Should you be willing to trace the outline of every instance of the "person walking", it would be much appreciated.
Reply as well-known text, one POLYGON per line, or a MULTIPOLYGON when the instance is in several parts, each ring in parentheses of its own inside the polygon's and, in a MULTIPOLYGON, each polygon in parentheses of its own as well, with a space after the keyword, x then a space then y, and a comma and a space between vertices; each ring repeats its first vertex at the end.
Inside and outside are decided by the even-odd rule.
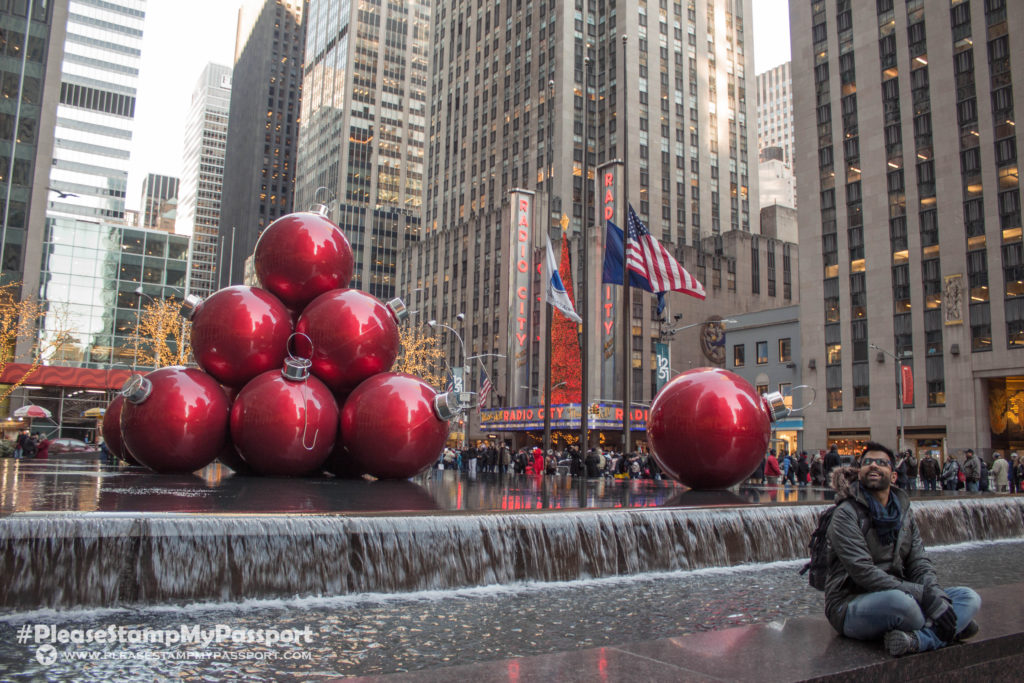
POLYGON ((960 479, 961 472, 960 465, 955 456, 951 455, 942 468, 942 488, 948 491, 956 491, 956 486, 960 479))
POLYGON ((921 460, 919 464, 919 472, 924 490, 929 491, 937 491, 937 482, 940 472, 940 468, 933 451, 927 451, 925 455, 921 460))
POLYGON ((774 485, 779 483, 779 479, 782 473, 779 463, 776 457, 774 449, 772 449, 767 456, 764 472, 769 485, 774 485))
POLYGON ((913 491, 917 489, 917 478, 919 474, 919 463, 913 451, 908 449, 905 454, 906 478, 906 491, 913 491))
POLYGON ((1020 479, 1017 472, 1017 467, 1020 462, 1019 454, 1016 452, 1012 452, 1009 459, 1008 468, 1009 492, 1012 493, 1016 493, 1020 492, 1020 479))
POLYGON ((811 466, 808 460, 808 456, 806 451, 801 451, 799 458, 796 464, 796 479, 799 486, 806 486, 809 482, 811 466))
POLYGON ((811 484, 814 486, 821 486, 825 484, 823 460, 820 454, 814 453, 810 468, 810 472, 811 484))
POLYGON ((962 469, 965 476, 966 488, 967 492, 978 492, 981 476, 981 462, 972 449, 965 449, 965 458, 962 469))
POLYGON ((1020 493, 1023 488, 1024 490, 1024 457, 1019 456, 1015 462, 1014 466, 1015 480, 1016 478, 1017 493, 1020 493))
POLYGON ((842 464, 841 458, 838 453, 837 446, 833 444, 826 455, 824 461, 825 478, 826 482, 831 481, 831 471, 842 464))
POLYGON ((1007 492, 1009 479, 1008 475, 1010 467, 1009 462, 1009 456, 1002 457, 997 453, 991 469, 993 477, 993 481, 996 492, 1007 492))

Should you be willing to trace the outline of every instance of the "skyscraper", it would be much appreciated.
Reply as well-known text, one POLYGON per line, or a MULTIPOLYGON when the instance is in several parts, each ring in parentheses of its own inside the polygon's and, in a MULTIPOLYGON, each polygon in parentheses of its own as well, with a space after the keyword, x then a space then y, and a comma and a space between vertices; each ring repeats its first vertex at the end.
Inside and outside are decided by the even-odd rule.
POLYGON ((295 166, 301 104, 305 35, 306 0, 245 0, 239 15, 229 119, 230 123, 225 161, 217 259, 218 287, 242 283, 245 276, 246 264, 263 229, 277 218, 292 211, 295 185, 295 166))
POLYGON ((232 71, 229 67, 208 63, 200 76, 194 89, 186 126, 182 179, 179 195, 176 231, 192 235, 189 292, 205 297, 217 289, 216 262, 224 164, 228 130, 228 116, 232 86, 232 71))
POLYGON ((782 160, 786 166, 791 166, 793 158, 793 102, 791 62, 787 62, 756 75, 757 100, 757 133, 759 151, 771 147, 777 147, 782 149, 782 160))
POLYGON ((816 0, 790 2, 792 44, 801 262, 801 320, 806 382, 816 388, 819 399, 808 411, 806 443, 835 443, 852 451, 869 438, 895 444, 902 420, 908 448, 1008 447, 1024 438, 1019 402, 1024 386, 1024 265, 1015 113, 1024 91, 1024 4, 999 0, 954 0, 948 4, 915 0, 879 0, 869 3, 816 0), (905 387, 901 409, 897 386, 905 387))
POLYGON ((27 4, 3 4, 0 17, 3 38, 0 42, 0 70, 2 74, 3 96, 0 100, 0 226, 2 282, 23 281, 25 294, 37 294, 39 281, 38 264, 40 256, 39 246, 45 226, 46 205, 50 197, 49 176, 53 153, 53 131, 61 90, 60 68, 64 50, 68 5, 66 0, 59 2, 33 3, 30 17, 27 4))
POLYGON ((397 254, 409 239, 415 239, 420 232, 429 73, 430 2, 419 1, 378 5, 336 0, 311 0, 307 17, 307 48, 303 87, 302 125, 300 130, 295 202, 303 209, 317 201, 339 205, 333 217, 351 242, 355 258, 355 269, 351 285, 383 298, 394 297, 397 254))
POLYGON ((179 183, 179 178, 149 173, 143 182, 141 194, 141 210, 140 227, 162 229, 167 225, 166 212, 173 211, 178 197, 179 183))
MULTIPOLYGON (((600 367, 609 357, 623 358, 621 321, 602 319, 622 287, 600 286, 599 244, 603 244, 605 212, 598 221, 595 207, 612 195, 616 204, 606 206, 622 227, 628 200, 658 239, 680 258, 691 245, 701 253, 731 231, 757 233, 757 178, 750 170, 755 158, 754 103, 748 89, 753 66, 750 1, 694 0, 671 3, 514 3, 435 2, 431 44, 432 76, 422 242, 402 255, 400 292, 413 293, 411 305, 423 319, 433 318, 456 327, 465 336, 468 354, 504 354, 483 359, 494 382, 493 405, 517 405, 543 392, 542 315, 538 250, 547 235, 567 230, 577 255, 586 216, 591 250, 588 321, 602 320, 591 339, 591 399, 616 399, 618 382, 600 367), (511 241, 521 221, 529 225, 522 245, 511 241)), ((613 372, 620 378, 628 361, 634 401, 647 401, 654 391, 654 349, 659 327, 652 296, 636 291, 631 306, 630 357, 613 372)), ((712 312, 683 302, 683 295, 669 295, 672 310, 706 315, 712 312)), ((712 246, 706 257, 722 272, 723 252, 712 246)), ((450 360, 462 354, 451 345, 450 360)), ((573 277, 582 274, 577 260, 573 277)))
MULTIPOLYGON (((145 0, 69 0, 56 122, 53 135, 53 159, 49 171, 50 200, 47 205, 45 231, 31 236, 26 253, 25 288, 30 292, 37 291, 49 310, 42 333, 47 336, 57 325, 74 331, 76 350, 68 349, 63 358, 86 358, 85 349, 113 346, 100 341, 111 333, 112 308, 116 303, 107 289, 85 284, 108 281, 116 277, 116 273, 81 272, 82 280, 52 277, 56 273, 76 275, 69 260, 72 251, 87 250, 91 264, 101 262, 100 254, 114 247, 107 224, 124 222, 125 202, 145 15, 145 0)), ((90 354, 90 362, 110 362, 94 356, 90 354)), ((139 263, 139 277, 143 275, 144 264, 139 263)))

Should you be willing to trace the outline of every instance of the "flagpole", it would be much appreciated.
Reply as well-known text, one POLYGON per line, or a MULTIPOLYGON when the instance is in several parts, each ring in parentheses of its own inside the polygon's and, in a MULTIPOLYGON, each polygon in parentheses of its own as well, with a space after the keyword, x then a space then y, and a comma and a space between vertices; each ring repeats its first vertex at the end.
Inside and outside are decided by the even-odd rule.
MULTIPOLYGON (((552 348, 551 344, 553 313, 553 305, 547 302, 545 295, 545 331, 544 412, 544 423, 543 446, 545 458, 551 447, 551 384, 552 348)), ((554 137, 553 133, 554 119, 554 81, 550 79, 547 105, 548 113, 548 143, 546 153, 546 160, 551 162, 545 164, 548 175, 547 189, 548 195, 548 214, 545 222, 548 238, 548 244, 550 244, 553 199, 553 172, 554 156, 553 151, 554 137)), ((549 280, 546 287, 550 288, 550 280, 552 273, 548 271, 547 276, 549 280)))
POLYGON ((626 84, 626 53, 628 35, 622 35, 622 77, 619 88, 622 104, 622 116, 618 121, 618 128, 622 130, 623 138, 623 194, 625 206, 621 214, 624 218, 623 261, 622 349, 621 354, 623 360, 622 399, 623 428, 622 453, 625 458, 631 450, 630 427, 632 352, 630 279, 627 259, 629 232, 628 218, 629 196, 629 170, 628 130, 629 126, 628 111, 628 96, 626 84))
POLYGON ((583 204, 581 238, 582 245, 581 306, 584 319, 582 327, 580 417, 580 458, 585 458, 589 449, 588 417, 589 403, 589 352, 591 319, 590 315, 589 292, 590 285, 589 276, 589 225, 592 208, 588 202, 589 179, 588 170, 589 102, 589 84, 592 62, 589 56, 584 56, 584 85, 583 159, 582 168, 583 185, 582 194, 583 204))

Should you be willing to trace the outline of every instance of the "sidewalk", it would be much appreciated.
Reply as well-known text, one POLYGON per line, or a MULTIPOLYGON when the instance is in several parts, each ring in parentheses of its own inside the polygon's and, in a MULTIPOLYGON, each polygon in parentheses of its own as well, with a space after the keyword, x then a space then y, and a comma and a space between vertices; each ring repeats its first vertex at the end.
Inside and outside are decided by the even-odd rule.
POLYGON ((595 681, 872 681, 957 680, 1019 681, 1024 663, 1024 582, 980 590, 983 606, 977 618, 981 631, 973 640, 937 651, 900 658, 889 657, 880 646, 839 638, 823 617, 808 617, 612 647, 605 647, 385 676, 353 679, 363 681, 394 681, 404 683, 446 683, 453 680, 580 683, 595 681))

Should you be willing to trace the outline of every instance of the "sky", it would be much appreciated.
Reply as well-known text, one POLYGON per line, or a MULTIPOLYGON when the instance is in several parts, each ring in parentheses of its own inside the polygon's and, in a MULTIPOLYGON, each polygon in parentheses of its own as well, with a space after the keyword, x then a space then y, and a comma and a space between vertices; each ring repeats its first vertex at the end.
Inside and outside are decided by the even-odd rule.
MULTIPOLYGON (((143 51, 127 201, 128 209, 139 209, 142 182, 148 172, 180 177, 184 144, 185 126, 193 89, 204 67, 210 62, 232 66, 238 7, 241 3, 231 0, 150 0, 147 4, 143 51)), ((752 0, 755 73, 760 73, 790 60, 788 0, 752 0)))

